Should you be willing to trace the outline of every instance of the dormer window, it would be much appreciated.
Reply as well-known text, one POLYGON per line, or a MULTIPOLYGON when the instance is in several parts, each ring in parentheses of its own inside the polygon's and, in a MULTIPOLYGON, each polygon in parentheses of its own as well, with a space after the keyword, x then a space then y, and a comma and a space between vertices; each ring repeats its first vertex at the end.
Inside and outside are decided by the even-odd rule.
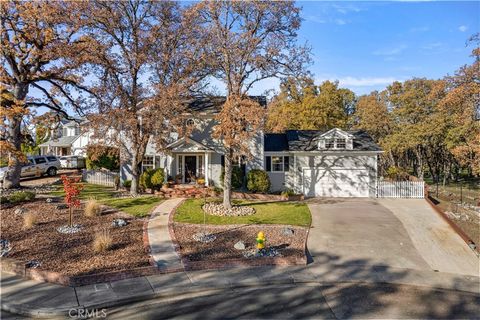
POLYGON ((339 139, 336 139, 336 143, 335 148, 338 149, 345 149, 346 147, 346 139, 341 138, 337 138, 339 139))
POLYGON ((353 150, 353 135, 342 130, 338 129, 333 129, 325 133, 320 136, 319 145, 318 144, 319 149, 336 150, 353 150))
POLYGON ((342 138, 327 138, 329 139, 325 139, 325 148, 328 149, 345 149, 346 147, 346 139, 342 138))
POLYGON ((325 148, 329 149, 334 148, 335 148, 335 139, 326 139, 325 142, 325 148))

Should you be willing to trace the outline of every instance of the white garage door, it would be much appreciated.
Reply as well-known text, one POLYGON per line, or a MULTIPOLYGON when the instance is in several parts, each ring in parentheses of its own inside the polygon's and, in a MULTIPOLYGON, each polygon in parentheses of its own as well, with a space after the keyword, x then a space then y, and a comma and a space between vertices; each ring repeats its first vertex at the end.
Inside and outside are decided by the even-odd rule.
POLYGON ((309 168, 303 170, 303 177, 304 195, 311 197, 369 197, 369 177, 367 169, 331 169, 327 170, 323 169, 315 169, 309 168))

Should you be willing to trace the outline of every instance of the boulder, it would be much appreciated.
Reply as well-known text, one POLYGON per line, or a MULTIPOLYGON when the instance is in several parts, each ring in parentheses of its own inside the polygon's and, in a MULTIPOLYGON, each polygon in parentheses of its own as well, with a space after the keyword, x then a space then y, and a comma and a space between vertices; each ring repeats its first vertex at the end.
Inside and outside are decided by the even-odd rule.
POLYGON ((237 241, 239 242, 235 243, 234 248, 237 250, 245 250, 246 248, 245 243, 242 241, 237 241))
POLYGON ((22 215, 26 213, 27 211, 26 209, 22 208, 17 208, 16 210, 15 208, 14 214, 18 215, 22 215))
POLYGON ((288 227, 284 227, 282 230, 282 234, 286 236, 293 236, 294 234, 294 230, 292 228, 288 227))

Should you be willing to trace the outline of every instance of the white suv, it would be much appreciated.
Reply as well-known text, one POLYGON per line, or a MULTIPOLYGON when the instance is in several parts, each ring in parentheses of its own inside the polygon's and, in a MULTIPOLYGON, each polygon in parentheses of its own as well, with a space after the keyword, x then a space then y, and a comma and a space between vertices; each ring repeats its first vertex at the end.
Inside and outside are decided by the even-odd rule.
MULTIPOLYGON (((36 176, 40 177, 46 174, 50 176, 55 176, 60 168, 61 166, 59 159, 55 156, 32 156, 27 158, 28 162, 23 165, 21 171, 21 177, 36 176)), ((3 179, 7 173, 12 168, 6 167, 0 169, 0 181, 3 181, 3 179)))

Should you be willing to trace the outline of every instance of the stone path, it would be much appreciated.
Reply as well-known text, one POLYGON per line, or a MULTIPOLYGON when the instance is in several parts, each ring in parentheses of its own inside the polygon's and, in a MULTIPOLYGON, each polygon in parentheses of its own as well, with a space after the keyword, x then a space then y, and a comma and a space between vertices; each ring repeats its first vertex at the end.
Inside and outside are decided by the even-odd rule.
POLYGON ((176 252, 170 237, 168 226, 169 213, 185 199, 181 198, 167 199, 155 208, 149 221, 147 230, 151 250, 151 254, 158 268, 163 269, 180 270, 184 268, 179 257, 176 252))

